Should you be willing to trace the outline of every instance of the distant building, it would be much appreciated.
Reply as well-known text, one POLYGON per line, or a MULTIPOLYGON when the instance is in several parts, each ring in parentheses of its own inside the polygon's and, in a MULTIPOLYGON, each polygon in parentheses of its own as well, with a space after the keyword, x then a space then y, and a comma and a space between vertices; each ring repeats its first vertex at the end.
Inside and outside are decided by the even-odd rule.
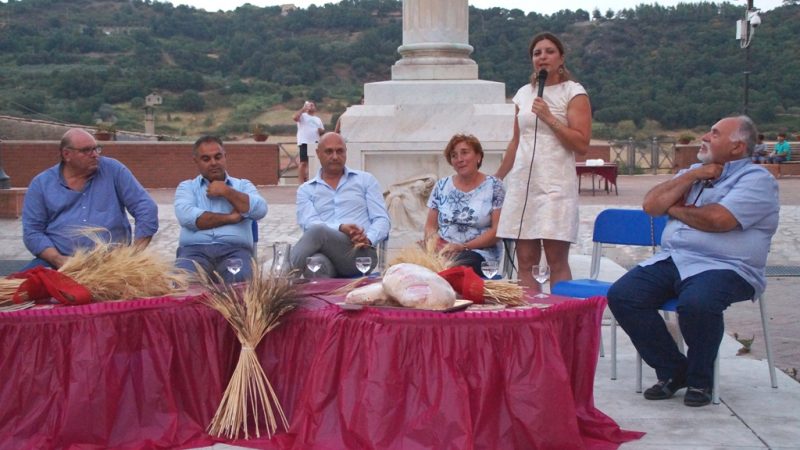
POLYGON ((281 9, 281 14, 282 16, 286 16, 292 11, 296 10, 298 8, 293 4, 282 4, 284 5, 280 5, 281 9))
POLYGON ((163 100, 161 96, 155 93, 151 93, 145 98, 145 102, 146 106, 152 106, 161 105, 163 100))

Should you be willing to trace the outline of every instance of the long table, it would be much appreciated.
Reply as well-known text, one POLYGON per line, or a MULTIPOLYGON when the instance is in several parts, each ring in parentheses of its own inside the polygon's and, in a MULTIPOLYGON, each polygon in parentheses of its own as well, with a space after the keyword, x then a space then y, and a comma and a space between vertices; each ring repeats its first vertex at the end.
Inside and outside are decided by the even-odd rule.
MULTIPOLYGON (((642 434, 620 430, 616 423, 593 406, 593 381, 597 360, 599 324, 605 301, 602 297, 583 301, 551 297, 551 308, 513 311, 444 313, 370 308, 348 312, 331 303, 341 299, 320 294, 330 288, 322 283, 306 287, 305 307, 289 314, 258 348, 259 356, 290 420, 290 429, 272 438, 231 443, 268 448, 615 448, 618 443, 638 438, 642 434)), ((188 296, 0 313, 0 400, 0 448, 54 448, 75 447, 122 448, 191 447, 226 441, 205 434, 238 358, 239 345, 224 319, 193 296, 188 296)))

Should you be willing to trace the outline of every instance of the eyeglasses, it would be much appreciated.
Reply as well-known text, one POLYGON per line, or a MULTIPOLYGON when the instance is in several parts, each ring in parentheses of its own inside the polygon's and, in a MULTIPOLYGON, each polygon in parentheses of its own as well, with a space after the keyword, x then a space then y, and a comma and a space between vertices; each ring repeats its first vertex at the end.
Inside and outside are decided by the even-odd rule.
POLYGON ((92 153, 92 152, 96 152, 99 156, 102 152, 102 147, 100 146, 94 146, 92 147, 78 148, 70 147, 66 147, 66 148, 79 152, 84 155, 88 155, 92 153))

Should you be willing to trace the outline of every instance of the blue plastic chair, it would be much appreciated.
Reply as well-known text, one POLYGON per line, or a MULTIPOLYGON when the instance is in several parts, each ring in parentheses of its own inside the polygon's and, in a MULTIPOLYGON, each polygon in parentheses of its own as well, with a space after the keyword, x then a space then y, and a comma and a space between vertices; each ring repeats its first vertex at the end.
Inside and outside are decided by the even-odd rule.
POLYGON ((258 255, 257 246, 259 240, 259 236, 258 223, 256 220, 251 220, 251 228, 253 240, 253 249, 252 247, 253 258, 257 260, 258 255))
MULTIPOLYGON (((593 247, 589 278, 563 281, 550 288, 553 294, 577 298, 587 298, 595 296, 605 296, 613 282, 598 280, 603 244, 611 244, 637 246, 660 246, 661 236, 667 221, 667 216, 652 217, 641 210, 619 209, 606 209, 601 212, 595 220, 593 232, 593 247)), ((612 379, 616 379, 616 322, 612 315, 611 339, 612 379)))

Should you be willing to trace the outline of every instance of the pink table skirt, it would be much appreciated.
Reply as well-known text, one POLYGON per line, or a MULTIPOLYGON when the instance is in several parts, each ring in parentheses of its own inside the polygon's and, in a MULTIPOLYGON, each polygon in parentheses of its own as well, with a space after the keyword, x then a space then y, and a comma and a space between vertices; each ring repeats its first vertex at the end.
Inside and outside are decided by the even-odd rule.
MULTIPOLYGON (((603 297, 582 301, 551 297, 554 306, 543 310, 444 313, 369 309, 348 312, 326 302, 339 299, 313 295, 328 288, 327 283, 305 287, 308 306, 285 317, 282 325, 267 336, 257 352, 289 418, 290 428, 272 439, 233 442, 261 448, 614 448, 643 434, 620 430, 616 423, 593 406, 593 381, 597 360, 599 323, 605 303, 603 297)), ((239 345, 225 320, 193 297, 140 300, 0 314, 0 435, 0 448, 153 448, 202 446, 221 441, 205 434, 238 358, 239 345)))

